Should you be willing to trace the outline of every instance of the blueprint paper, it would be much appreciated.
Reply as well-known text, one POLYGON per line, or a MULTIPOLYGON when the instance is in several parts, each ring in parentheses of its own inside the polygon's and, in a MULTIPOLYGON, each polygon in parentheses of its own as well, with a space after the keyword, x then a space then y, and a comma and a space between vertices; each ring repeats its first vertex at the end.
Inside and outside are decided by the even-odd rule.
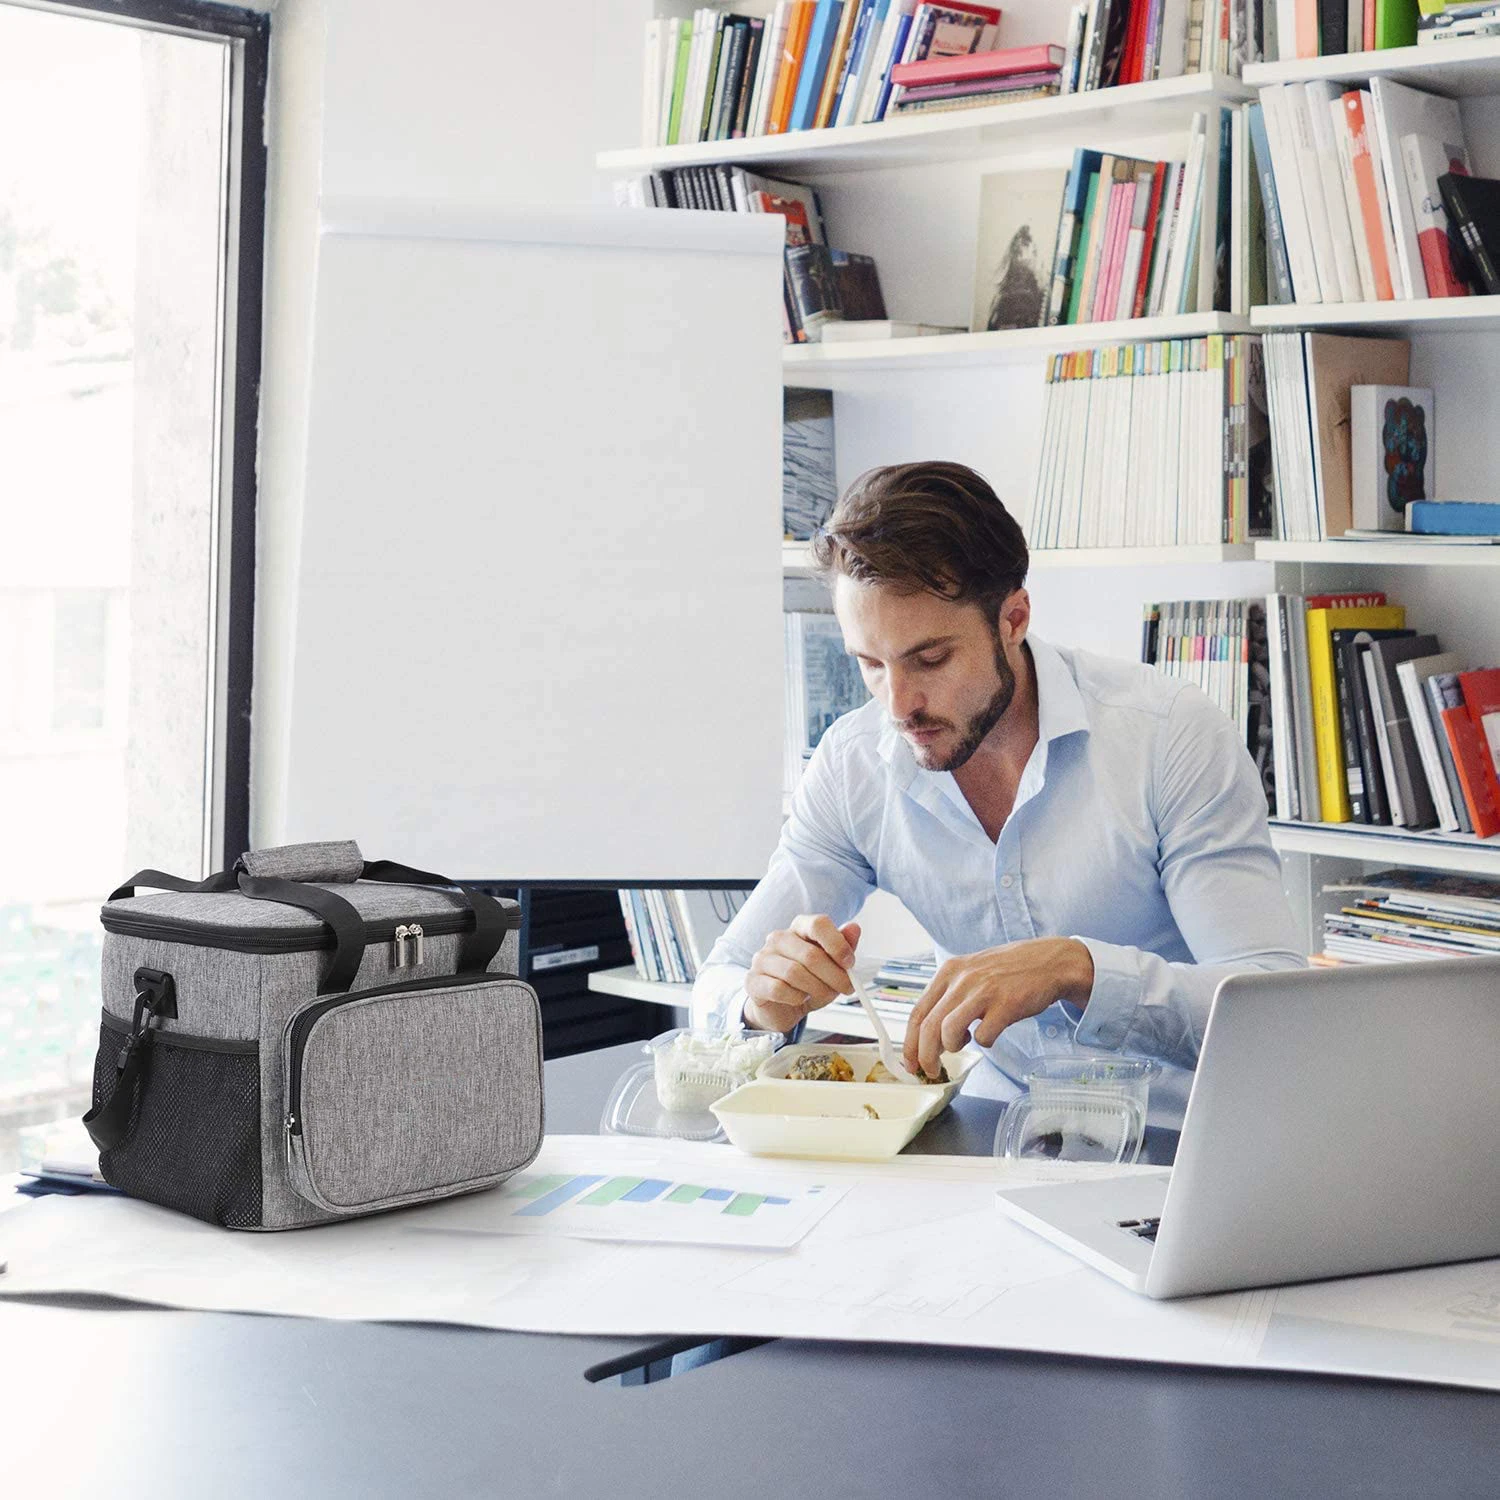
POLYGON ((746 1160, 724 1146, 605 1137, 551 1137, 531 1170, 535 1175, 645 1175, 677 1183, 734 1182, 760 1175, 786 1189, 828 1184, 845 1192, 792 1249, 721 1248, 492 1233, 505 1196, 487 1193, 343 1224, 268 1235, 233 1233, 120 1197, 42 1199, 0 1216, 0 1288, 6 1293, 82 1292, 179 1307, 375 1320, 428 1321, 555 1333, 786 1336, 961 1345, 1223 1366, 1318 1371, 1500 1389, 1500 1260, 1157 1303, 1132 1293, 1003 1216, 993 1203, 996 1186, 1074 1174, 1079 1170, 973 1158, 916 1157, 872 1164, 746 1160))

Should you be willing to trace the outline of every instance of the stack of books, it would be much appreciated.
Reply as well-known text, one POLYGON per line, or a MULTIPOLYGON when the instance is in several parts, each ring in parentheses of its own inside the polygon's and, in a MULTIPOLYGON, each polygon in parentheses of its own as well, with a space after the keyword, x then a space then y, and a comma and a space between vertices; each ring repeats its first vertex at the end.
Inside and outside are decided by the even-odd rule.
MULTIPOLYGON (((1387 462, 1387 447, 1406 464, 1412 459, 1411 444, 1419 434, 1393 435, 1390 443, 1352 412, 1354 388, 1398 388, 1409 394, 1410 345, 1407 340, 1293 332, 1265 334, 1264 343, 1277 533, 1282 540, 1315 542, 1339 537, 1356 529, 1374 529, 1382 514, 1392 514, 1384 490, 1393 466, 1387 462), (1351 439, 1351 428, 1360 437, 1357 446, 1351 439)), ((1415 473, 1413 498, 1427 498, 1424 476, 1431 473, 1430 423, 1425 423, 1420 435, 1423 451, 1415 473)))
POLYGON ((1488 838, 1500 833, 1500 668, 1476 668, 1460 653, 1443 651, 1438 637, 1407 627, 1405 612, 1378 591, 1364 594, 1270 595, 1267 602, 1277 817, 1302 822, 1357 823, 1488 838))
POLYGON ((832 613, 796 610, 785 612, 786 680, 786 736, 784 760, 784 791, 790 796, 824 733, 837 718, 862 706, 870 698, 857 664, 846 651, 840 627, 832 613))
POLYGON ((901 64, 892 69, 893 92, 890 112, 897 116, 979 107, 1053 95, 1060 91, 1064 49, 1059 46, 1044 44, 1032 47, 989 51, 901 64))
POLYGON ((1271 533, 1267 438, 1259 338, 1249 335, 1213 335, 1198 339, 1157 341, 1050 356, 1040 462, 1028 531, 1035 548, 1097 548, 1238 543, 1271 533))
POLYGON ((744 903, 747 893, 741 890, 653 890, 620 888, 618 894, 637 971, 647 981, 670 983, 692 983, 714 945, 744 903))
POLYGON ((743 15, 702 7, 689 18, 659 18, 647 24, 642 100, 642 144, 658 147, 872 123, 917 110, 996 104, 1052 93, 1082 92, 1200 72, 1239 72, 1244 63, 1262 57, 1262 0, 1084 0, 1070 11, 1066 44, 997 49, 1000 9, 960 0, 778 0, 769 15, 743 15), (954 74, 941 66, 957 59, 976 59, 954 74), (937 64, 937 72, 908 71, 937 64))
POLYGON ((1239 73, 1245 63, 1259 61, 1264 55, 1264 8, 1260 0, 1082 0, 1069 11, 1063 92, 1078 92, 1205 72, 1239 73))
POLYGON ((1197 307, 1197 253, 1205 210, 1203 196, 1206 119, 1199 113, 1194 118, 1186 162, 1147 161, 1090 150, 1077 150, 1066 180, 1056 236, 1045 323, 1071 324, 1177 314, 1197 307))
POLYGON ((956 0, 943 4, 913 4, 911 0, 779 0, 770 16, 739 15, 701 7, 691 19, 665 18, 648 22, 643 90, 643 145, 663 146, 867 123, 886 118, 895 85, 891 71, 898 65, 993 50, 1001 11, 956 0))
POLYGON ((1324 953, 1314 957, 1314 963, 1383 963, 1500 954, 1500 881, 1472 876, 1441 875, 1429 872, 1393 869, 1375 874, 1361 882, 1325 887, 1327 892, 1348 894, 1348 904, 1324 916, 1324 953))
MULTIPOLYGON (((930 952, 885 960, 868 989, 871 999, 893 1039, 899 1046, 914 1006, 935 977, 937 966, 936 956, 930 952)), ((835 1028, 841 1019, 862 1013, 857 999, 836 1001, 819 1014, 819 1024, 835 1028)))
POLYGON ((719 165, 659 171, 615 182, 615 199, 621 206, 679 208, 724 212, 778 214, 785 222, 786 245, 783 308, 783 339, 790 343, 819 341, 827 324, 848 318, 873 327, 888 318, 875 260, 868 255, 830 248, 818 192, 804 184, 757 175, 735 166, 719 165))
POLYGON ((1270 704, 1266 688, 1270 664, 1264 599, 1182 600, 1145 605, 1143 620, 1142 660, 1168 675, 1195 683, 1237 725, 1243 742, 1261 770, 1269 796, 1273 795, 1270 704))
POLYGON ((1327 56, 1414 45, 1418 39, 1418 0, 1357 0, 1347 5, 1318 4, 1318 0, 1278 0, 1274 13, 1278 57, 1283 60, 1327 56))
POLYGON ((1425 0, 1418 13, 1416 43, 1420 45, 1448 42, 1466 37, 1486 37, 1500 35, 1500 6, 1493 0, 1462 0, 1455 4, 1443 4, 1441 0, 1425 0))
POLYGON ((1328 81, 1262 87, 1259 104, 1250 106, 1250 128, 1264 211, 1271 291, 1279 302, 1328 303, 1461 296, 1469 294, 1472 270, 1454 262, 1440 178, 1470 173, 1470 160, 1458 103, 1378 76, 1367 89, 1342 89, 1328 81))

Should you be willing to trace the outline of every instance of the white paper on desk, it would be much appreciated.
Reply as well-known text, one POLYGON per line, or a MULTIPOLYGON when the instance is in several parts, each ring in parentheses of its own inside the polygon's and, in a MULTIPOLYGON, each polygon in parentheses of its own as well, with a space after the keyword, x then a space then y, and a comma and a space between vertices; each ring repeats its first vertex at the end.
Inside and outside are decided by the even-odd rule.
MULTIPOLYGON (((662 1333, 819 1337, 1022 1349, 1195 1364, 1333 1372, 1500 1389, 1500 1260, 1162 1303, 1131 1293, 998 1213, 994 1187, 1042 1176, 1035 1167, 986 1159, 936 1157, 873 1164, 760 1162, 783 1185, 829 1183, 849 1190, 792 1250, 777 1251, 431 1231, 469 1228, 491 1194, 288 1234, 238 1235, 122 1198, 41 1199, 0 1219, 0 1252, 11 1264, 0 1285, 5 1292, 87 1292, 173 1306, 343 1318, 447 1322, 520 1330, 624 1335, 662 1333)), ((535 1171, 648 1170, 678 1182, 733 1170, 744 1160, 722 1146, 603 1137, 550 1137, 535 1171)))
POLYGON ((441 1224, 411 1226, 409 1233, 442 1235, 512 1235, 777 1250, 791 1249, 850 1190, 847 1184, 782 1180, 773 1173, 720 1157, 689 1173, 657 1171, 658 1162, 650 1157, 622 1162, 613 1150, 579 1168, 574 1151, 567 1152, 570 1164, 557 1170, 545 1151, 537 1163, 495 1191, 455 1200, 441 1224))

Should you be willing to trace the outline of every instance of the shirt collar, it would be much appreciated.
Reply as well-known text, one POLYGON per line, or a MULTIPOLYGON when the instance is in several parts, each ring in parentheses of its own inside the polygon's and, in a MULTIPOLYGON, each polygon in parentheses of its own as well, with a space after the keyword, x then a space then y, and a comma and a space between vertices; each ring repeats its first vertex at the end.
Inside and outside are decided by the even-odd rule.
POLYGON ((1073 673, 1057 648, 1035 636, 1028 636, 1038 695, 1039 741, 1049 742, 1074 733, 1088 733, 1089 725, 1085 704, 1073 673))
MULTIPOLYGON (((1084 701, 1068 665, 1056 648, 1034 636, 1028 637, 1038 696, 1039 741, 1026 774, 1031 784, 1025 795, 1032 795, 1045 771, 1050 741, 1089 729, 1084 701)), ((909 745, 886 716, 877 741, 878 754, 889 764, 896 787, 970 834, 989 842, 951 772, 928 771, 918 767, 909 745)))

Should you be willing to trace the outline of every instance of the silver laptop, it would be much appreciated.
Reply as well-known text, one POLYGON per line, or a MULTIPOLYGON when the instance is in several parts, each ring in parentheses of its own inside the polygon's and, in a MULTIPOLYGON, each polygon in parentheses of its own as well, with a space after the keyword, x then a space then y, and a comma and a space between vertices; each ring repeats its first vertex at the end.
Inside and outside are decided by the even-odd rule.
POLYGON ((1159 1299, 1500 1255, 1500 959, 1475 958, 1232 976, 1216 989, 1173 1169, 1112 1179, 999 1189, 1003 1212, 1133 1289, 1159 1299))

